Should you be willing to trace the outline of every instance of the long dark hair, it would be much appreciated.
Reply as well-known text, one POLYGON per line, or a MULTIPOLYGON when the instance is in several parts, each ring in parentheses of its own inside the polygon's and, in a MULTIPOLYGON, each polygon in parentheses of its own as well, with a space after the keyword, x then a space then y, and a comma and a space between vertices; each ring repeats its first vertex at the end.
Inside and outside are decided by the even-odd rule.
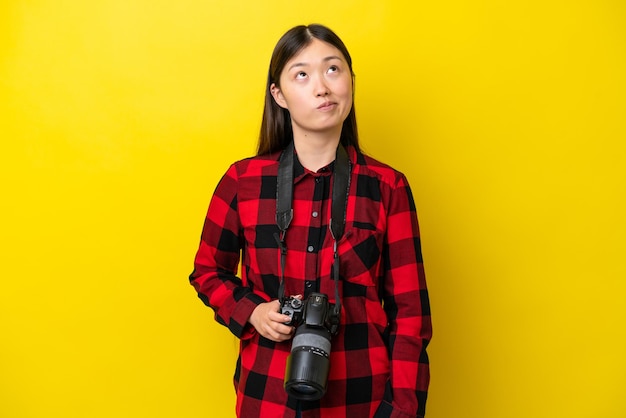
MULTIPOLYGON (((273 83, 279 86, 280 76, 287 62, 316 38, 335 47, 342 53, 348 64, 353 80, 352 59, 346 47, 339 37, 330 29, 322 25, 312 24, 307 26, 303 25, 293 27, 282 36, 276 45, 271 58, 268 74, 263 115, 258 146, 257 155, 263 155, 284 149, 288 143, 293 140, 293 134, 290 115, 288 110, 281 107, 276 103, 270 91, 270 87, 273 83)), ((340 141, 343 146, 351 145, 359 152, 358 134, 354 104, 354 100, 351 109, 343 124, 340 141)))

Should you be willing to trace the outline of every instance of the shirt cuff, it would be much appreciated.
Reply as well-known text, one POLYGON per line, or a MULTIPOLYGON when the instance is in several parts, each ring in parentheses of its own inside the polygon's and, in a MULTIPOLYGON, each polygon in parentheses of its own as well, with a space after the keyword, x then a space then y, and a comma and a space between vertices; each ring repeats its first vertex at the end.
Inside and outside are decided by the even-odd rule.
POLYGON ((229 327, 232 333, 240 339, 243 340, 251 338, 256 332, 253 326, 248 321, 255 308, 260 304, 267 302, 264 298, 254 293, 250 292, 237 302, 235 309, 233 311, 229 327))
POLYGON ((383 400, 377 409, 376 414, 375 412, 374 418, 423 418, 423 417, 410 414, 393 407, 389 402, 383 400))

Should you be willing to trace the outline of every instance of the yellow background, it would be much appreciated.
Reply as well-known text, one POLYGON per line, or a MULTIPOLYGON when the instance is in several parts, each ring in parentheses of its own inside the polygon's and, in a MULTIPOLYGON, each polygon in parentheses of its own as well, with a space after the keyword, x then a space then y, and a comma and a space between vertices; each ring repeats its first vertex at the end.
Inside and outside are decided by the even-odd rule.
POLYGON ((237 341, 215 322, 187 282, 207 205, 216 183, 231 162, 254 153, 260 121, 265 76, 272 48, 281 34, 294 24, 318 22, 332 26, 348 45, 355 61, 357 113, 364 150, 408 174, 419 211, 435 333, 431 347, 432 375, 428 418, 621 418, 626 416, 626 301, 625 218, 626 6, 618 0, 544 1, 355 1, 296 3, 290 1, 108 0, 91 1, 13 0, 0 4, 0 176, 1 180, 0 321, 0 417, 234 417, 234 395, 231 382, 237 341))

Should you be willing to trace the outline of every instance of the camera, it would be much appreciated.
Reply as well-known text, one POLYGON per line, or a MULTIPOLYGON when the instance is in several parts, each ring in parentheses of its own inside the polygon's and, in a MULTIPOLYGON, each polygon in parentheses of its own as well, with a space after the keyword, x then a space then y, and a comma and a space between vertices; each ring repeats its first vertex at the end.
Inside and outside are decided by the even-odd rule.
POLYGON ((294 298, 286 298, 281 305, 281 313, 289 315, 292 319, 286 324, 296 326, 296 331, 293 339, 291 351, 287 361, 284 382, 285 389, 289 395, 297 399, 306 401, 319 400, 325 394, 330 365, 329 357, 331 346, 331 337, 337 333, 340 317, 338 306, 328 302, 328 298, 325 294, 313 293, 304 301, 294 298))

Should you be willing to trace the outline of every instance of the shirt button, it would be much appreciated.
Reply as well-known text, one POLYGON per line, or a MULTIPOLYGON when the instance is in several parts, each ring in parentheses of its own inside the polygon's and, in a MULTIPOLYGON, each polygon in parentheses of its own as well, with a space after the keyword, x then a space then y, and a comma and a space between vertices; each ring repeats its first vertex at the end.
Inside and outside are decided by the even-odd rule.
POLYGON ((311 245, 309 246, 308 246, 307 250, 308 252, 312 252, 314 251, 314 247, 311 245))
POLYGON ((318 217, 318 212, 316 211, 315 210, 312 214, 312 215, 314 218, 318 217))
POLYGON ((320 183, 321 179, 320 177, 316 177, 315 180, 316 183, 320 183))
POLYGON ((305 284, 306 288, 311 288, 312 286, 312 282, 310 281, 306 281, 305 284))

